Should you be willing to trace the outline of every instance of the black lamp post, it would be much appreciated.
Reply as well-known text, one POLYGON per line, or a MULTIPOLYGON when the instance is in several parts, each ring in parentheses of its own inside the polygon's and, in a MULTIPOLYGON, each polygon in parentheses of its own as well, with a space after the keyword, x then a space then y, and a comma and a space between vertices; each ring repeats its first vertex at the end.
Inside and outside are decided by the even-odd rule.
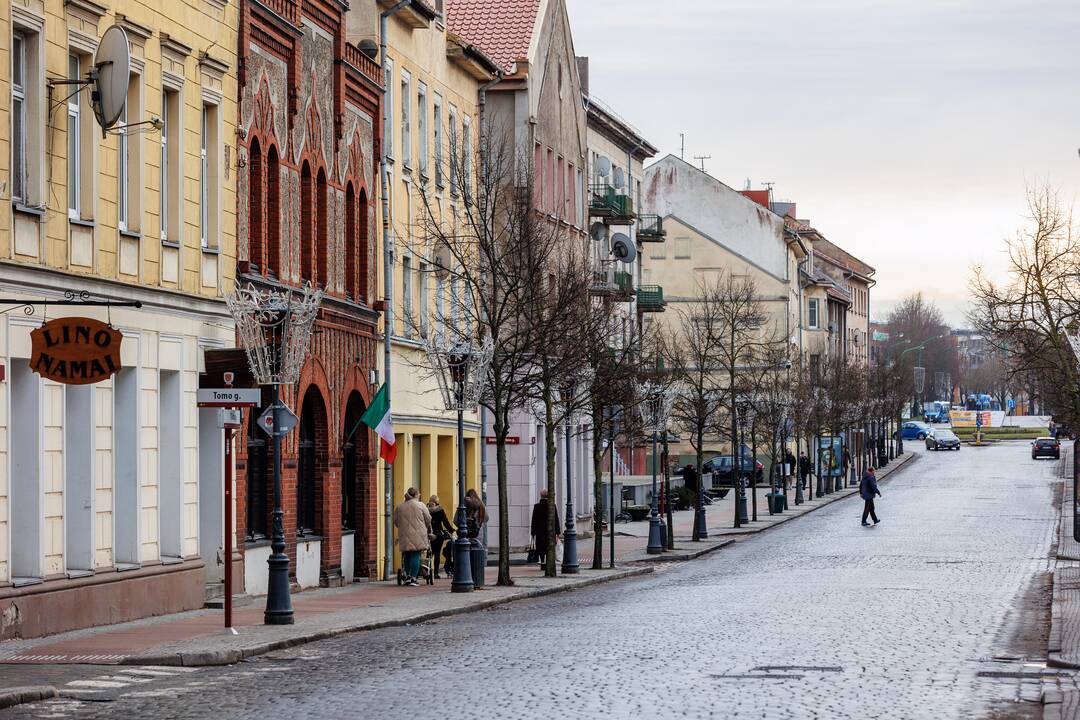
POLYGON ((580 568, 577 553, 577 534, 574 513, 572 479, 572 463, 571 450, 572 420, 568 412, 565 423, 565 431, 566 493, 565 527, 563 535, 563 557, 561 569, 563 574, 579 574, 580 568))
POLYGON ((647 383, 639 388, 639 409, 645 429, 652 432, 652 491, 647 554, 661 554, 664 549, 663 529, 659 512, 659 496, 657 480, 658 442, 660 432, 665 430, 671 411, 674 395, 670 388, 651 383, 647 383))
POLYGON ((455 399, 457 427, 458 480, 458 504, 455 520, 457 531, 457 537, 453 542, 454 569, 451 587, 452 592, 471 592, 474 588, 474 581, 472 575, 471 544, 468 534, 468 522, 465 501, 466 488, 465 483, 464 422, 465 386, 468 375, 469 358, 465 352, 451 352, 447 358, 447 367, 455 399))
POLYGON ((747 501, 745 489, 745 479, 743 475, 743 447, 745 443, 746 427, 749 410, 749 403, 745 400, 736 402, 736 424, 739 430, 736 451, 733 455, 733 471, 736 484, 736 516, 735 527, 740 527, 748 523, 747 501))

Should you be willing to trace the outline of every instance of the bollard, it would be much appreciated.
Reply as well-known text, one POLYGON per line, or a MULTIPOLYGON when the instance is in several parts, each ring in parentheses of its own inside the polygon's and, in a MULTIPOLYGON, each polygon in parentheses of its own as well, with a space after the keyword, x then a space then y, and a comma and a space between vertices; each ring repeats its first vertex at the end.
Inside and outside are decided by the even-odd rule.
POLYGON ((478 589, 484 587, 485 581, 486 549, 478 538, 470 538, 470 555, 474 589, 478 589))

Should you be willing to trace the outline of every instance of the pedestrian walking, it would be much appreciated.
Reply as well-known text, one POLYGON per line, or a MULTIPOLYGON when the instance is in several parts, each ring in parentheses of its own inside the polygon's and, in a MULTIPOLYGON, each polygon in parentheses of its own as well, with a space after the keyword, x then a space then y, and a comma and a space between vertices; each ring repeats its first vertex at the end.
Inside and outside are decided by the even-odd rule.
POLYGON ((695 493, 697 493, 699 489, 699 477, 696 468, 691 464, 687 464, 684 469, 683 474, 683 478, 684 486, 695 493))
POLYGON ((488 521, 488 517, 485 505, 474 488, 466 491, 465 502, 468 534, 469 538, 476 538, 480 535, 482 528, 488 521))
POLYGON ((557 508, 552 506, 548 501, 548 489, 541 489, 539 501, 533 506, 531 522, 531 531, 540 566, 545 568, 548 551, 551 529, 550 525, 552 512, 554 514, 555 534, 556 543, 560 536, 559 530, 560 522, 557 508))
POLYGON ((867 526, 871 524, 866 521, 868 517, 872 518, 874 526, 880 522, 875 511, 875 496, 880 497, 881 493, 879 491, 874 468, 868 467, 862 477, 860 484, 860 495, 864 501, 864 508, 862 516, 862 525, 867 526))
MULTIPOLYGON (((452 539, 455 529, 448 519, 445 509, 441 505, 437 495, 431 495, 427 504, 431 519, 432 531, 434 538, 431 544, 434 567, 433 571, 435 580, 440 578, 440 560, 442 560, 442 553, 443 545, 452 539)), ((449 574, 451 568, 451 563, 447 562, 444 567, 449 574)))
POLYGON ((798 461, 798 473, 800 486, 805 490, 807 486, 807 480, 811 470, 811 464, 810 460, 805 452, 801 452, 798 461))
POLYGON ((789 448, 784 451, 783 463, 786 467, 786 472, 783 478, 784 488, 785 494, 789 491, 790 479, 797 471, 797 460, 789 448))
POLYGON ((431 515, 428 509, 419 499, 419 491, 411 486, 406 492, 405 499, 394 511, 394 524, 397 534, 399 546, 402 552, 403 568, 405 579, 404 584, 417 586, 420 567, 421 553, 427 550, 433 537, 431 515))

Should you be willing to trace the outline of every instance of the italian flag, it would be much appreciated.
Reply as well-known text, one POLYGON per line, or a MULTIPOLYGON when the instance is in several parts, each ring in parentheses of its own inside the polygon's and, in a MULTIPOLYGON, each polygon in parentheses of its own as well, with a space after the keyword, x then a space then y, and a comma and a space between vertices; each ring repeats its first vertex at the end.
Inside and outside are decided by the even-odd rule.
POLYGON ((380 436, 380 457, 388 464, 394 463, 396 456, 396 439, 393 431, 388 390, 386 384, 382 384, 371 404, 361 418, 362 422, 374 430, 380 436))

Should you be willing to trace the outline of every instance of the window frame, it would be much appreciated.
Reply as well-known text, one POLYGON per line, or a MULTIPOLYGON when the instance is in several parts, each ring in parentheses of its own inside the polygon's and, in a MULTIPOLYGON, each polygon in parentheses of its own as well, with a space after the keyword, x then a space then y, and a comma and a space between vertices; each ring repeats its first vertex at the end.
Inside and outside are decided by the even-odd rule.
POLYGON ((442 119, 442 99, 439 94, 435 94, 433 105, 433 131, 435 174, 435 183, 437 188, 441 188, 445 187, 444 159, 443 144, 444 140, 443 136, 442 119))
POLYGON ((462 127, 462 150, 461 154, 462 172, 462 195, 467 199, 471 196, 472 176, 472 155, 473 151, 471 118, 467 115, 463 115, 461 119, 462 127))
POLYGON ((412 328, 414 321, 414 308, 412 298, 412 256, 408 254, 403 254, 401 260, 402 282, 402 329, 401 336, 407 339, 411 339, 413 335, 412 328))
POLYGON ((449 165, 450 192, 452 197, 458 197, 460 193, 458 173, 458 112, 456 107, 450 104, 448 113, 449 165))
POLYGON ((208 139, 208 119, 207 106, 205 102, 201 107, 200 120, 200 148, 199 157, 200 163, 199 186, 199 215, 200 247, 206 250, 209 246, 209 225, 210 221, 209 196, 208 139))
POLYGON ((27 156, 27 128, 26 121, 28 54, 28 33, 21 28, 15 27, 12 34, 11 63, 11 101, 12 111, 11 134, 12 151, 11 160, 11 200, 17 204, 27 204, 29 183, 27 156), (16 121, 19 129, 16 134, 16 121))
POLYGON ((400 72, 400 84, 401 92, 400 105, 401 111, 400 115, 401 129, 401 160, 404 167, 412 168, 412 145, 411 112, 412 105, 411 94, 412 83, 411 74, 403 68, 400 72))
POLYGON ((429 147, 428 128, 427 85, 422 82, 418 82, 417 91, 417 121, 418 155, 418 168, 421 175, 426 178, 429 171, 429 157, 430 151, 429 147))
POLYGON ((807 315, 807 329, 820 329, 820 313, 819 298, 808 298, 807 315))
POLYGON ((386 70, 384 81, 384 142, 385 152, 388 160, 393 161, 395 156, 394 147, 394 96, 394 62, 388 58, 385 62, 386 70))
MULTIPOLYGON (((82 140, 82 131, 81 92, 71 92, 67 100, 67 164, 68 220, 81 220, 81 203, 82 186, 81 182, 82 140)), ((68 49, 67 58, 67 79, 78 80, 81 73, 82 60, 80 55, 68 49)))

